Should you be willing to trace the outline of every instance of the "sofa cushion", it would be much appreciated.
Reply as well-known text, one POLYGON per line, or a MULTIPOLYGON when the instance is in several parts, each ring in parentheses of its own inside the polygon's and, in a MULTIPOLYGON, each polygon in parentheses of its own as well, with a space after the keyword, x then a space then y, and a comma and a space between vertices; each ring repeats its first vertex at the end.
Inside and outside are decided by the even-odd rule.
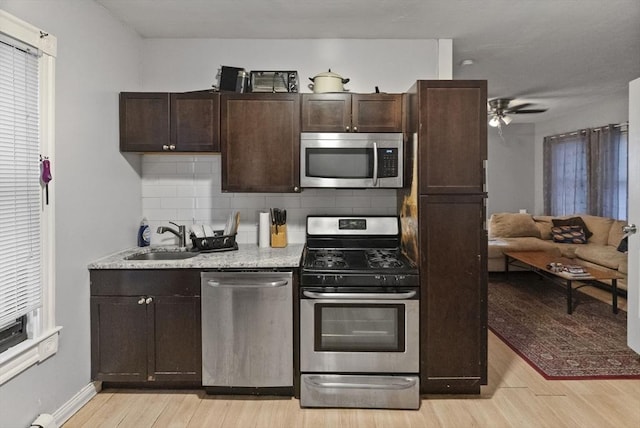
POLYGON ((614 247, 610 246, 593 244, 588 244, 576 248, 575 253, 576 257, 611 269, 619 269, 622 262, 626 262, 626 255, 617 251, 614 247))
POLYGON ((502 238, 489 240, 488 251, 488 258, 490 259, 504 256, 504 252, 513 251, 545 251, 550 252, 556 256, 560 256, 560 252, 552 242, 547 240, 547 241, 532 237, 522 237, 518 238, 502 238))
POLYGON ((610 230, 614 220, 610 218, 588 215, 581 215, 581 217, 593 235, 588 239, 589 243, 593 243, 603 245, 607 245, 609 237, 610 230))
POLYGON ((529 237, 540 238, 540 232, 530 214, 514 213, 495 213, 491 215, 490 222, 490 237, 512 238, 519 237, 529 237))
POLYGON ((618 247, 620 244, 625 234, 622 229, 627 223, 626 221, 614 220, 611 225, 609 232, 607 244, 611 246, 618 247))
POLYGON ((548 240, 552 239, 551 229, 553 226, 552 222, 553 216, 533 216, 533 218, 537 228, 540 230, 541 239, 548 240))
POLYGON ((625 255, 624 259, 620 260, 620 262, 618 268, 618 272, 623 274, 626 275, 628 274, 628 256, 627 258, 625 253, 624 255, 625 255))
POLYGON ((552 220, 552 222, 554 227, 567 226, 579 226, 583 231, 588 240, 593 234, 589 229, 581 217, 571 217, 569 218, 557 218, 552 220))

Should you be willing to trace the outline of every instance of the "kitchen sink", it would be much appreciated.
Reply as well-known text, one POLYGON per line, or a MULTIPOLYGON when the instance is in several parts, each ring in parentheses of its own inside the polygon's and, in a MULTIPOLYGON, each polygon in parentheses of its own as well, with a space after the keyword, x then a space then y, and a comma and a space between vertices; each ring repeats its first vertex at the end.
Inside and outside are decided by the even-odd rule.
POLYGON ((186 259, 194 257, 198 255, 198 253, 185 251, 153 251, 145 253, 132 255, 124 258, 127 260, 177 260, 186 259))

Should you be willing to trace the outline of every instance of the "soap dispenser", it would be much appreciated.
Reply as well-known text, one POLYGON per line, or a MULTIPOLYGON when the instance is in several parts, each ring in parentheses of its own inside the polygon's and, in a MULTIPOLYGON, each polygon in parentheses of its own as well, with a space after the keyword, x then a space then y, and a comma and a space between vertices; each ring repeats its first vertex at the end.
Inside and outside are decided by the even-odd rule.
POLYGON ((140 247, 150 246, 150 234, 151 234, 149 226, 146 217, 142 219, 138 232, 138 237, 137 239, 139 248, 140 247))

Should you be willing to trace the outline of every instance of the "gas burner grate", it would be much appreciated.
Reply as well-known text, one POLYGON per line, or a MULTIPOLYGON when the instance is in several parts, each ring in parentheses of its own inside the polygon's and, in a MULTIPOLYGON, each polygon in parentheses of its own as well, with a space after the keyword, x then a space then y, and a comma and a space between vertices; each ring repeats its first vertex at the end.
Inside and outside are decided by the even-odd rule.
POLYGON ((327 268, 331 269, 340 268, 346 268, 347 264, 343 251, 331 250, 320 250, 315 253, 313 260, 313 266, 316 268, 327 268))
POLYGON ((343 268, 347 266, 347 264, 345 260, 342 259, 324 258, 314 260, 314 267, 319 268, 343 268))
POLYGON ((344 254, 342 251, 338 250, 316 250, 314 254, 317 259, 322 258, 338 258, 342 259, 344 258, 344 254))
POLYGON ((391 268, 399 268, 403 267, 403 263, 399 260, 395 252, 396 251, 382 250, 368 250, 366 253, 368 265, 372 268, 390 269, 391 268))

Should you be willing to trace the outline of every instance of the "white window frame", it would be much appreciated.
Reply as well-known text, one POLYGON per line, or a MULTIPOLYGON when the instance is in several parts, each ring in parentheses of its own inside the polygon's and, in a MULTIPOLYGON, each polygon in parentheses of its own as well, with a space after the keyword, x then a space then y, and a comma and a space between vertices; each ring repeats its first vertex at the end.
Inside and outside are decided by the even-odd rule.
MULTIPOLYGON (((42 205, 41 218, 41 247, 42 261, 41 265, 42 291, 42 307, 36 311, 34 315, 28 317, 28 339, 0 354, 0 386, 25 370, 53 355, 57 352, 59 331, 63 328, 55 324, 55 260, 54 256, 55 220, 55 197, 49 200, 49 205, 42 205)), ((0 32, 14 39, 38 49, 42 55, 39 57, 40 153, 51 160, 53 174, 55 174, 54 150, 55 77, 55 60, 57 48, 57 38, 0 9, 0 32)), ((49 185, 49 193, 55 196, 55 179, 49 185)))

